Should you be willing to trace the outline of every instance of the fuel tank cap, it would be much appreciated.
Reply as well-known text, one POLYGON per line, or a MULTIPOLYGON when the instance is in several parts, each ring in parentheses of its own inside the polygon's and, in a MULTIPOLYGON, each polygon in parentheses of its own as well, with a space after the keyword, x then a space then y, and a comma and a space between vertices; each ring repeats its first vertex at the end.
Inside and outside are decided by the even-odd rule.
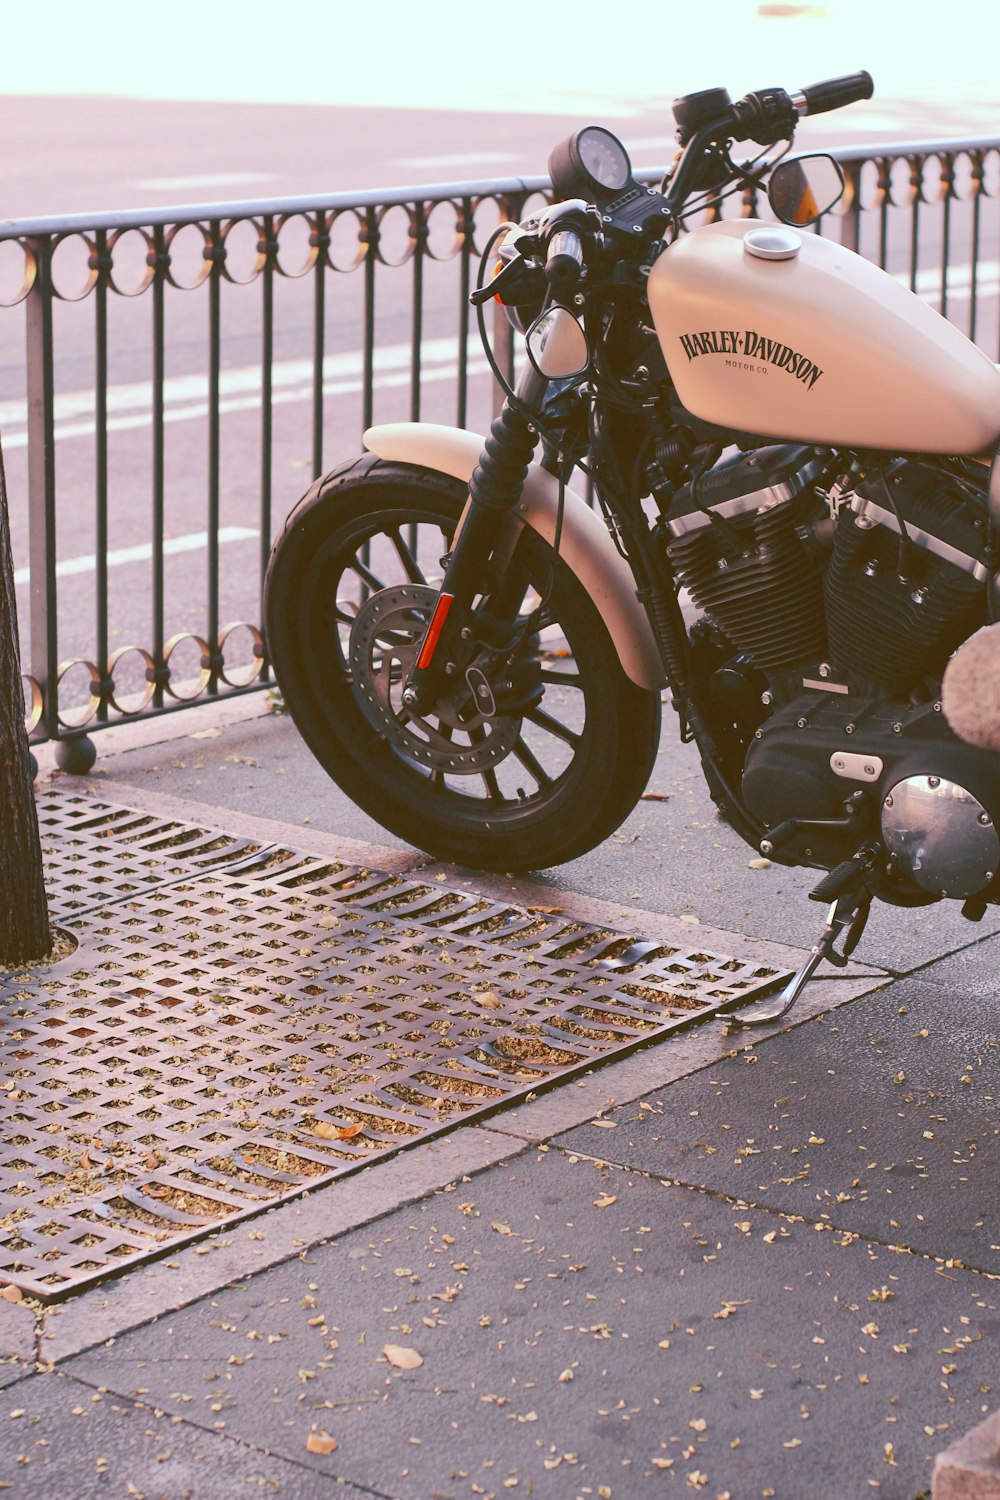
POLYGON ((768 260, 787 260, 797 256, 801 247, 801 237, 790 229, 778 226, 754 227, 743 236, 743 243, 745 252, 757 258, 768 260))

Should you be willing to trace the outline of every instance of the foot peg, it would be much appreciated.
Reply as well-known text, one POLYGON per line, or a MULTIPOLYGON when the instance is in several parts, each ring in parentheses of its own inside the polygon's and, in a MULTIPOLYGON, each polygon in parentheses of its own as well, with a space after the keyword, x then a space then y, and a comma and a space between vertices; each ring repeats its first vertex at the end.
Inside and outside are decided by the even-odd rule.
MULTIPOLYGON (((762 1026, 780 1018, 789 1012, 819 965, 825 959, 838 968, 845 966, 861 938, 868 918, 872 897, 862 881, 863 868, 854 862, 851 884, 830 903, 824 929, 806 961, 778 995, 746 1009, 727 1013, 725 1019, 728 1029, 762 1026), (844 941, 839 952, 835 946, 842 933, 844 941)), ((823 889, 831 882, 832 876, 827 876, 817 889, 823 889)), ((845 871, 845 867, 839 867, 837 873, 845 871)))

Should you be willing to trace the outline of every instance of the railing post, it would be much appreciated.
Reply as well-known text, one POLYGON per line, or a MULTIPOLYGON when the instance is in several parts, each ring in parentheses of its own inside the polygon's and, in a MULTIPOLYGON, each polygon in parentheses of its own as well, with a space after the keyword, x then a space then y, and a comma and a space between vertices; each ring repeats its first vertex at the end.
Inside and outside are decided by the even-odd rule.
MULTIPOLYGON (((512 385, 514 381, 514 360, 515 356, 514 329, 501 304, 494 302, 491 341, 494 356, 500 368, 512 385)), ((505 220, 514 223, 519 223, 525 201, 525 194, 506 195, 501 199, 500 210, 505 220)), ((500 414, 506 394, 498 383, 494 383, 492 413, 494 418, 500 414)))
POLYGON ((52 242, 49 236, 33 238, 29 241, 37 270, 26 300, 26 375, 28 418, 28 470, 31 672, 43 695, 42 721, 49 739, 59 736, 58 675, 53 347, 52 242))
POLYGON ((860 251, 860 214, 861 210, 860 197, 862 163, 846 163, 845 168, 845 198, 847 206, 842 218, 841 244, 859 254, 860 251))

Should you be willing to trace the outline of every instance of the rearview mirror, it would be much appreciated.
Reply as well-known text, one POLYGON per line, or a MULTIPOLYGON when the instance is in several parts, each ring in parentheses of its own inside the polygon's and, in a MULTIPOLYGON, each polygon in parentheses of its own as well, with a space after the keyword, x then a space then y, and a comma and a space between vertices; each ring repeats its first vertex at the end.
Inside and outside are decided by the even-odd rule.
POLYGON ((543 312, 530 327, 526 336, 527 351, 532 364, 539 374, 548 379, 566 379, 582 375, 589 365, 589 350, 585 333, 578 320, 563 307, 555 306, 543 312))
POLYGON ((772 172, 768 184, 768 199, 775 214, 783 223, 801 226, 813 223, 832 208, 839 200, 844 190, 844 176, 838 163, 831 156, 818 154, 795 158, 779 163, 772 172))

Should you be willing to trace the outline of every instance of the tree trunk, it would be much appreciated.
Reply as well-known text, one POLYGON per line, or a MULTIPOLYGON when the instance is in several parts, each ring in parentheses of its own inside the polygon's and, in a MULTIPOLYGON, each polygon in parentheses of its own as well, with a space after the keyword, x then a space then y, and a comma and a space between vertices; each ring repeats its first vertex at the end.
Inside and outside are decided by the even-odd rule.
POLYGON ((4 469, 0 450, 0 964, 13 965, 44 957, 52 946, 27 737, 25 732, 14 580, 4 469))

